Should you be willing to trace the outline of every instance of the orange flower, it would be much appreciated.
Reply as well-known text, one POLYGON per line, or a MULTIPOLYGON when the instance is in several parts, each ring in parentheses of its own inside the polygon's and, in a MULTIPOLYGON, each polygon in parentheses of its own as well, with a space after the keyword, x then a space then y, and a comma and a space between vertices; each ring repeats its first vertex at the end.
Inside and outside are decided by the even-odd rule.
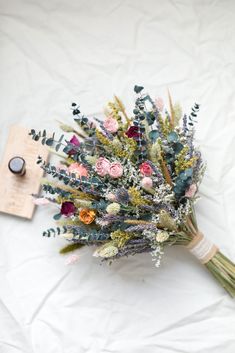
POLYGON ((88 176, 88 172, 86 168, 81 164, 74 162, 76 163, 72 163, 68 168, 68 172, 70 173, 74 173, 75 174, 77 178, 82 177, 86 177, 88 176))
POLYGON ((94 221, 96 214, 94 210, 88 209, 82 209, 81 211, 80 209, 79 215, 79 219, 85 224, 90 224, 94 221))

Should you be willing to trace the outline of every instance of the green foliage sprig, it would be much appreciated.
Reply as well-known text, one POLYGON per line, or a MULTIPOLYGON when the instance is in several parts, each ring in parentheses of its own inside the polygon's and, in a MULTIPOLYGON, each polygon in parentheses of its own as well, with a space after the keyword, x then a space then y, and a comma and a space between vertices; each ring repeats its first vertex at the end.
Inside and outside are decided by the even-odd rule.
POLYGON ((73 173, 69 174, 64 170, 59 169, 43 160, 39 155, 38 159, 37 164, 40 164, 42 169, 48 174, 52 176, 54 178, 58 178, 58 180, 63 181, 64 184, 67 185, 74 187, 84 187, 89 189, 94 188, 100 188, 104 186, 100 179, 97 177, 87 178, 83 177, 79 178, 76 178, 76 175, 73 173))
POLYGON ((197 115, 199 111, 200 105, 196 103, 195 103, 191 110, 191 112, 188 118, 189 120, 188 125, 190 125, 192 127, 195 125, 193 124, 197 122, 196 117, 197 119, 197 115))

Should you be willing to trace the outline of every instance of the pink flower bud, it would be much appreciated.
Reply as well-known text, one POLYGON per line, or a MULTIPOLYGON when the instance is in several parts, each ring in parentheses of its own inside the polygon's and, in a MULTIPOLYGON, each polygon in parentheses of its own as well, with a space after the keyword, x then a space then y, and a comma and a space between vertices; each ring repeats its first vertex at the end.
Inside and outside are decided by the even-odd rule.
POLYGON ((190 185, 190 186, 185 193, 185 196, 191 198, 194 196, 197 190, 197 188, 196 184, 194 184, 190 185))
POLYGON ((141 185, 144 189, 148 189, 152 188, 153 184, 153 182, 151 178, 149 177, 144 177, 141 181, 141 185))
POLYGON ((161 97, 157 97, 159 98, 156 98, 155 103, 156 106, 159 111, 163 111, 164 106, 164 102, 162 98, 161 97))
POLYGON ((77 262, 78 262, 79 258, 79 256, 75 254, 71 254, 73 255, 70 255, 67 259, 65 263, 67 265, 71 265, 77 262))
POLYGON ((116 201, 116 197, 115 194, 111 193, 108 193, 106 197, 107 199, 108 200, 114 202, 112 201, 116 201))

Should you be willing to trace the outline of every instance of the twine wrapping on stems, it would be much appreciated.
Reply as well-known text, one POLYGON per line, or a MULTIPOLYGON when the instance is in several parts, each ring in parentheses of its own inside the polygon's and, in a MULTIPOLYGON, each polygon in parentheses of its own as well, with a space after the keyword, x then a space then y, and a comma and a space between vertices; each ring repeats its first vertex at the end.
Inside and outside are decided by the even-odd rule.
POLYGON ((205 238, 203 234, 199 231, 198 231, 191 241, 187 246, 187 247, 192 254, 203 264, 205 264, 209 262, 219 250, 217 246, 216 246, 209 240, 205 238))

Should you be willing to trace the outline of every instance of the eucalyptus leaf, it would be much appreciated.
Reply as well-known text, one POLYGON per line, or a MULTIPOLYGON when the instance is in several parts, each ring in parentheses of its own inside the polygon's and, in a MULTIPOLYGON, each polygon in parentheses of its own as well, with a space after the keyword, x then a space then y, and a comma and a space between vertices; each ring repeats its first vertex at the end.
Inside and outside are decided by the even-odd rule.
POLYGON ((53 217, 54 220, 59 220, 61 217, 61 213, 57 213, 59 214, 55 214, 53 217))
POLYGON ((159 135, 159 131, 157 130, 153 130, 149 132, 149 137, 153 143, 154 142, 159 138, 157 137, 161 136, 159 135))
POLYGON ((173 131, 169 133, 167 137, 168 142, 172 143, 173 141, 174 143, 178 141, 178 136, 176 132, 173 131))
POLYGON ((135 93, 137 93, 137 94, 141 92, 144 88, 145 87, 141 86, 135 85, 134 88, 135 93))

